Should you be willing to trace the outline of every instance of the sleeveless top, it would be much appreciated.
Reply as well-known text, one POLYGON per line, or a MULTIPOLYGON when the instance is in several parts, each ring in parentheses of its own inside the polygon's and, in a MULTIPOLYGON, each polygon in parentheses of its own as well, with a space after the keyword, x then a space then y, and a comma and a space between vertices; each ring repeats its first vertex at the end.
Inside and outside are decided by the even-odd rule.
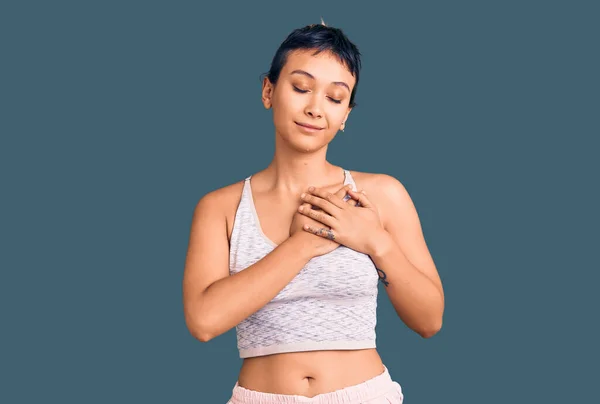
MULTIPOLYGON (((290 282, 266 305, 236 325, 237 342, 240 358, 245 358, 279 353, 321 350, 347 350, 376 348, 376 313, 379 276, 370 256, 341 245, 334 250, 326 254, 312 258, 290 282)), ((249 176, 245 180, 241 199, 236 212, 230 243, 230 276, 254 264, 277 247, 262 231, 253 200, 249 176)), ((351 184, 356 191, 356 185, 348 170, 344 170, 345 178, 344 184, 351 184)))

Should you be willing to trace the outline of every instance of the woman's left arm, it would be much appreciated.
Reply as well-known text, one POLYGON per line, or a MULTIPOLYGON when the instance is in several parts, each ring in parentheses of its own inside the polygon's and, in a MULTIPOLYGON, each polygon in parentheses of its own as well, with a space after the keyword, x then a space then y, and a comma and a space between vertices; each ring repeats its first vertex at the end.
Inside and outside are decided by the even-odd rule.
POLYGON ((373 189, 378 193, 376 203, 374 197, 370 198, 376 205, 380 213, 384 230, 373 235, 369 254, 379 271, 380 278, 385 278, 387 294, 398 315, 407 326, 426 339, 434 335, 441 329, 444 309, 444 292, 438 272, 425 241, 417 211, 410 196, 404 186, 394 177, 383 174, 377 174, 376 185, 373 189))
POLYGON ((300 209, 301 213, 314 219, 328 227, 305 226, 304 230, 324 237, 330 238, 350 248, 369 255, 378 269, 379 277, 383 278, 387 293, 398 315, 407 326, 425 338, 431 337, 441 329, 444 306, 444 295, 440 278, 425 241, 416 209, 408 193, 402 184, 393 177, 383 174, 373 174, 365 183, 369 195, 348 190, 348 194, 360 203, 360 207, 348 205, 345 201, 329 192, 312 187, 302 197, 303 201, 321 209, 300 209))

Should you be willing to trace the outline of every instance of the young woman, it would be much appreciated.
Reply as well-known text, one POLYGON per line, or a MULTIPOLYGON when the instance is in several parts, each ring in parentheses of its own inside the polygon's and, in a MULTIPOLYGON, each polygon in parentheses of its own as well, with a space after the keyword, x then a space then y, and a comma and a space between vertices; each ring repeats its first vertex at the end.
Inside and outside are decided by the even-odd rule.
POLYGON ((425 338, 433 335, 441 328, 444 305, 443 289, 436 268, 426 245, 416 210, 407 191, 399 181, 388 175, 352 171, 333 165, 326 160, 327 147, 339 130, 343 130, 354 106, 361 62, 358 48, 338 29, 319 24, 293 30, 277 51, 262 87, 262 101, 266 109, 272 109, 275 129, 275 152, 273 160, 265 169, 238 182, 208 193, 199 200, 194 213, 184 274, 183 290, 186 323, 192 335, 204 343, 236 326, 238 347, 243 363, 230 403, 402 403, 403 395, 400 384, 392 380, 376 349, 375 334, 378 279, 382 281, 398 315, 406 325, 425 338))

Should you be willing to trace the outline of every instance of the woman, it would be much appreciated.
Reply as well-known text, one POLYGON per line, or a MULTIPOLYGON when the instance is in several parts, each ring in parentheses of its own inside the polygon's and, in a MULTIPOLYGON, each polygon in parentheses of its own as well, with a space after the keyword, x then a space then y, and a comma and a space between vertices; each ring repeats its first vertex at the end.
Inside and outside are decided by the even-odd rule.
POLYGON ((352 171, 330 164, 326 159, 327 148, 339 129, 343 131, 354 102, 361 64, 359 51, 340 30, 320 24, 294 30, 278 49, 262 88, 262 101, 266 109, 272 109, 275 129, 275 153, 272 162, 263 170, 239 182, 206 194, 198 203, 194 213, 183 282, 186 325, 194 336, 204 343, 236 326, 238 347, 243 363, 230 403, 402 403, 402 386, 393 381, 377 352, 375 342, 377 283, 380 278, 396 311, 406 325, 425 338, 433 335, 441 328, 444 300, 441 282, 425 242, 416 210, 406 190, 399 181, 388 175, 352 171))

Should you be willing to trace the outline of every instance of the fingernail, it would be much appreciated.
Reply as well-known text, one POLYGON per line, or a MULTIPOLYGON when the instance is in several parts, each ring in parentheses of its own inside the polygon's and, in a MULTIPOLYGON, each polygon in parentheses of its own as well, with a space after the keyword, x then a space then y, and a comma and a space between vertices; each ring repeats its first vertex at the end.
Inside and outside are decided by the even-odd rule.
POLYGON ((307 195, 304 193, 303 193, 301 194, 301 198, 303 198, 307 195))
POLYGON ((311 186, 307 189, 312 192, 313 190, 314 192, 315 187, 313 186, 311 186))
POLYGON ((304 208, 304 206, 301 206, 298 208, 300 212, 302 212, 304 208))

